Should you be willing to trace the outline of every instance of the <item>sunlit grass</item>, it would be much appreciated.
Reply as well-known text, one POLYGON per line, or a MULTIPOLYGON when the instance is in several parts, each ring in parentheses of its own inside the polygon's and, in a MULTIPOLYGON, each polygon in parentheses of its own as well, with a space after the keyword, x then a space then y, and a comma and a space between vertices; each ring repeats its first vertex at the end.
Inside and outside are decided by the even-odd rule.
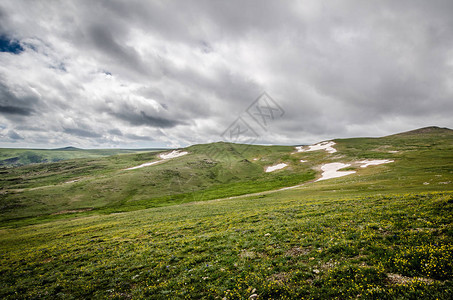
POLYGON ((226 144, 199 145, 188 148, 190 154, 152 167, 128 171, 122 169, 157 159, 155 153, 128 154, 95 159, 81 159, 49 164, 33 165, 2 170, 0 202, 1 206, 0 239, 0 297, 8 299, 27 298, 66 298, 227 299, 246 299, 255 294, 261 299, 418 299, 453 299, 452 269, 453 243, 453 148, 451 136, 427 136, 337 140, 338 153, 330 155, 324 152, 292 153, 294 148, 286 146, 269 147, 226 144), (353 167, 357 173, 344 177, 312 183, 320 164, 334 162, 352 163, 358 159, 394 159, 393 163, 365 168, 353 167), (282 162, 288 164, 287 168, 271 173, 264 173, 264 167, 282 162), (275 189, 305 183, 298 188, 281 191, 275 189), (212 147, 222 155, 212 156, 212 147))
POLYGON ((59 221, 15 229, 4 229, 1 236, 1 275, 3 283, 2 296, 14 298, 16 291, 26 297, 113 297, 177 298, 224 297, 228 299, 248 298, 254 289, 261 298, 283 298, 366 297, 388 298, 429 294, 443 299, 452 293, 452 268, 453 192, 364 197, 320 198, 295 198, 284 193, 262 198, 227 200, 158 208, 133 212, 59 221), (391 273, 410 280, 392 281, 391 273))

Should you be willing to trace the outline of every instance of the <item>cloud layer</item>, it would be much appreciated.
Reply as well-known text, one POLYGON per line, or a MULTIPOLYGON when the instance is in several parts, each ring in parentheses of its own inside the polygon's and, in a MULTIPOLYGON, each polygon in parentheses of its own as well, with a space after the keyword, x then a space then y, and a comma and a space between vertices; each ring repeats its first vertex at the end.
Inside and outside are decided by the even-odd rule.
POLYGON ((11 1, 0 2, 0 146, 17 147, 57 147, 71 145, 82 147, 129 147, 178 146, 222 140, 225 131, 240 118, 252 128, 255 143, 290 144, 308 143, 335 137, 376 136, 433 125, 452 127, 453 95, 453 3, 449 1, 304 1, 281 3, 274 1, 130 1, 94 1, 84 2, 62 1, 11 1), (262 127, 246 110, 265 90, 285 113, 262 127))

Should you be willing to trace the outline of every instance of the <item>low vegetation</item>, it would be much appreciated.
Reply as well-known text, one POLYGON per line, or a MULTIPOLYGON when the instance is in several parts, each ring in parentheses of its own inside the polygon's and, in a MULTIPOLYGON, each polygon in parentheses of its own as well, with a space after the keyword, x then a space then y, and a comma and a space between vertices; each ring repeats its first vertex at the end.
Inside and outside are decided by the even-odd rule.
POLYGON ((1 179, 0 280, 0 297, 6 299, 29 298, 53 298, 76 299, 84 298, 209 299, 346 299, 350 298, 373 299, 451 299, 453 295, 453 140, 450 131, 432 130, 377 139, 335 140, 338 152, 333 154, 317 151, 292 154, 294 148, 235 145, 223 143, 188 147, 189 155, 145 168, 127 171, 122 169, 156 159, 156 153, 126 154, 4 169, 1 179), (317 182, 320 164, 332 162, 352 163, 359 159, 394 159, 394 163, 364 168, 351 166, 357 173, 339 178, 317 182), (287 168, 269 173, 264 172, 264 167, 282 162, 288 164, 287 168), (300 185, 293 189, 274 191, 282 186, 300 185))
POLYGON ((40 163, 54 162, 71 159, 80 158, 96 158, 118 154, 135 153, 145 151, 156 151, 162 149, 142 149, 138 150, 118 149, 98 149, 86 150, 73 147, 64 147, 66 148, 50 149, 52 150, 42 149, 14 149, 10 148, 6 149, 0 149, 0 166, 19 166, 40 163))

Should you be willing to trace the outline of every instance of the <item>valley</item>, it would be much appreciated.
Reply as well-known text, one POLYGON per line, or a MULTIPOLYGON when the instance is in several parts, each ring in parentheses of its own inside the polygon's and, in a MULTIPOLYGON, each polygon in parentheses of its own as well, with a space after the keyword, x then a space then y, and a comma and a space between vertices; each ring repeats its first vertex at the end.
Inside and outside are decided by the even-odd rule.
POLYGON ((366 299, 433 298, 447 299, 453 297, 453 130, 431 127, 380 138, 337 139, 309 146, 266 146, 223 143, 196 145, 181 149, 148 152, 115 154, 104 157, 71 159, 63 161, 2 168, 0 180, 0 297, 13 300, 19 292, 25 298, 78 298, 217 299, 289 299, 362 298, 366 299))

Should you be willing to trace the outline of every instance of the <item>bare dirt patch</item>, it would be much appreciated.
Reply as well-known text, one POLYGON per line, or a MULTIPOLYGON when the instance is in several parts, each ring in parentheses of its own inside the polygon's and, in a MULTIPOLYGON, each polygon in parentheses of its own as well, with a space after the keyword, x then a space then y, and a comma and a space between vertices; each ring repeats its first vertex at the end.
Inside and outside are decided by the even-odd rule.
POLYGON ((69 210, 65 210, 51 214, 54 215, 66 214, 75 213, 84 212, 94 210, 91 208, 87 208, 85 209, 81 209, 69 210))
POLYGON ((272 281, 277 283, 279 284, 283 284, 289 280, 290 276, 290 275, 284 272, 282 272, 280 273, 272 274, 269 278, 268 276, 268 281, 272 281))
POLYGON ((310 252, 310 249, 309 248, 305 248, 295 247, 290 249, 284 254, 287 256, 295 257, 299 256, 306 255, 310 252))
POLYGON ((246 250, 242 250, 239 255, 241 259, 242 258, 247 259, 252 259, 257 257, 257 254, 253 251, 246 250))
POLYGON ((387 274, 388 279, 389 283, 397 285, 402 285, 409 284, 415 282, 423 282, 428 284, 432 284, 435 280, 427 278, 417 277, 409 277, 398 274, 387 274))

